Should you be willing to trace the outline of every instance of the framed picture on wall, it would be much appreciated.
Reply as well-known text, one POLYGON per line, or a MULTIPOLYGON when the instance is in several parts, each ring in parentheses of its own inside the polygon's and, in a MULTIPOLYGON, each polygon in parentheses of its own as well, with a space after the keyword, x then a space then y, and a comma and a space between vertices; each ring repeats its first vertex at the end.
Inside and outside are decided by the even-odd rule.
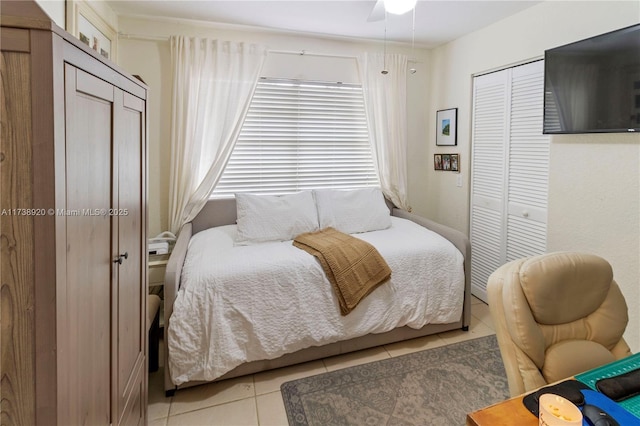
POLYGON ((451 169, 451 155, 449 154, 442 154, 442 170, 446 171, 450 171, 451 169))
POLYGON ((434 170, 443 170, 442 165, 442 155, 440 154, 434 154, 434 170))
POLYGON ((459 154, 450 154, 450 161, 451 171, 458 172, 459 172, 459 154))
POLYGON ((86 1, 80 0, 69 0, 66 2, 67 24, 67 30, 85 44, 102 56, 108 59, 115 60, 116 56, 117 38, 117 34, 114 28, 109 25, 86 1))
POLYGON ((436 146, 457 146, 457 108, 453 108, 451 109, 439 110, 436 117, 437 121, 436 128, 437 133, 436 136, 436 146))

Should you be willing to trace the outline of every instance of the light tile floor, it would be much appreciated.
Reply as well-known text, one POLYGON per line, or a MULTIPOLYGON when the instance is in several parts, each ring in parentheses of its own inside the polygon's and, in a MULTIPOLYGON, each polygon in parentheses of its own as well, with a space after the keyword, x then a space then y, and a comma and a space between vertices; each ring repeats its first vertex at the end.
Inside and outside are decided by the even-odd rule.
POLYGON ((177 391, 173 397, 166 399, 163 388, 163 360, 159 370, 149 375, 149 405, 148 412, 149 426, 209 426, 213 425, 230 426, 284 426, 288 425, 285 411, 280 392, 280 385, 285 382, 342 368, 406 354, 488 335, 495 334, 488 307, 485 303, 474 297, 472 303, 472 319, 469 331, 456 330, 333 357, 298 365, 227 380, 177 391))

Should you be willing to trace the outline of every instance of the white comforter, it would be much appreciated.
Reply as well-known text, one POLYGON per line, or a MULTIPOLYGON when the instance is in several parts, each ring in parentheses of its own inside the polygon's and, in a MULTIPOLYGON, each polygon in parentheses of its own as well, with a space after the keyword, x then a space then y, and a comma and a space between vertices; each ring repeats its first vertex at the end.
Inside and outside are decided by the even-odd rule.
POLYGON ((341 316, 337 299, 317 259, 293 246, 291 241, 264 243, 246 246, 234 246, 235 225, 212 228, 192 236, 182 272, 181 287, 176 298, 168 332, 169 362, 172 380, 177 385, 194 380, 212 381, 246 361, 270 359, 311 346, 318 346, 367 334, 384 332, 406 325, 417 329, 429 323, 448 323, 458 321, 462 312, 464 285, 463 256, 451 243, 439 235, 408 220, 392 217, 392 228, 355 235, 375 246, 392 269, 392 277, 369 295, 348 316, 341 316))

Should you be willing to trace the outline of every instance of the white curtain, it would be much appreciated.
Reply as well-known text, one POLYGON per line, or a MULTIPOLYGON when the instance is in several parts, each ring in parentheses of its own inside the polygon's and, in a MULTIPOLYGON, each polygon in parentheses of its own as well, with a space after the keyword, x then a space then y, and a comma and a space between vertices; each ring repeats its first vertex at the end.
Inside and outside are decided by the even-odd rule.
POLYGON ((358 58, 359 70, 363 89, 368 122, 369 134, 376 163, 383 193, 399 208, 408 209, 407 194, 407 128, 406 87, 407 65, 408 61, 406 55, 394 54, 387 54, 385 59, 385 55, 380 53, 366 53, 358 58), (381 74, 384 69, 388 70, 388 74, 381 74))
POLYGON ((173 93, 171 135, 171 157, 169 207, 171 232, 176 233, 184 223, 191 221, 203 207, 219 179, 232 151, 244 120, 268 50, 263 46, 193 37, 173 36, 170 41, 173 72, 173 93))

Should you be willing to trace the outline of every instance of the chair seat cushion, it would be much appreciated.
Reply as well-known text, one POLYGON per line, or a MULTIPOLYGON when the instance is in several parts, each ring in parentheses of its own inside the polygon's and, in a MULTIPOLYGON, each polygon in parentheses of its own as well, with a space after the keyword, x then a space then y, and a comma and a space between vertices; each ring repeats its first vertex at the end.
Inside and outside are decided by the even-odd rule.
POLYGON ((600 344, 592 341, 584 340, 564 340, 550 346, 545 353, 545 361, 542 370, 542 374, 548 383, 552 383, 575 375, 616 360, 612 353, 600 344))

